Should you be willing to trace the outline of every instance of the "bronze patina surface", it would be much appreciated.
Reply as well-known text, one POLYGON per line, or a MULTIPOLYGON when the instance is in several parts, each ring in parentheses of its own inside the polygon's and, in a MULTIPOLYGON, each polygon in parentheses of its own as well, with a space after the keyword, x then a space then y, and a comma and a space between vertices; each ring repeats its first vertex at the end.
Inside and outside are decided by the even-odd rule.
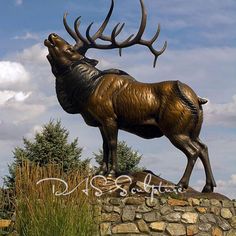
POLYGON ((119 33, 123 30, 124 25, 117 24, 110 36, 104 35, 103 33, 111 16, 114 5, 114 1, 112 0, 111 7, 104 21, 101 26, 93 36, 90 35, 91 23, 87 29, 85 38, 79 31, 80 17, 75 20, 73 31, 66 22, 66 13, 63 19, 64 25, 67 31, 76 42, 74 46, 71 45, 55 33, 49 35, 48 39, 43 42, 48 49, 49 53, 47 57, 52 67, 52 71, 56 78, 56 92, 60 104, 65 111, 72 114, 80 113, 88 125, 100 128, 103 141, 104 158, 100 173, 114 176, 117 172, 117 154, 116 156, 118 130, 121 129, 147 139, 156 138, 165 135, 175 147, 182 151, 187 157, 188 160, 185 172, 178 184, 184 188, 188 187, 190 176, 198 156, 204 165, 206 177, 206 183, 202 192, 212 192, 216 185, 212 172, 209 159, 207 146, 200 141, 199 136, 203 119, 203 114, 202 105, 208 101, 197 96, 193 90, 187 85, 178 81, 166 81, 158 83, 143 83, 136 81, 133 77, 122 71, 114 69, 102 71, 96 68, 98 61, 85 57, 88 48, 105 49, 119 48, 121 54, 121 49, 137 44, 147 46, 154 56, 154 67, 158 56, 162 54, 166 48, 167 42, 160 51, 155 50, 152 45, 157 38, 160 32, 160 27, 159 25, 156 33, 153 38, 149 41, 142 39, 146 24, 146 18, 147 16, 143 1, 144 0, 140 0, 142 12, 141 23, 137 35, 132 35, 122 42, 118 42, 116 38, 119 33), (103 44, 96 41, 97 40, 108 42, 107 44, 103 44), (108 164, 111 159, 111 166, 108 164))

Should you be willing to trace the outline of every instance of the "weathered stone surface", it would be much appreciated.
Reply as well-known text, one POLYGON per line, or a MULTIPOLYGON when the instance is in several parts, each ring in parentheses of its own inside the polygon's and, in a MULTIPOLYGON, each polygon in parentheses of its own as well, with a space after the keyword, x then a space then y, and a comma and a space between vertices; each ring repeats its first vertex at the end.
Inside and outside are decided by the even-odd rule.
POLYGON ((139 231, 136 225, 137 224, 131 223, 121 223, 123 224, 119 224, 112 227, 112 233, 115 234, 123 234, 121 233, 126 234, 139 233, 139 231))
POLYGON ((100 232, 101 236, 104 236, 111 235, 111 223, 101 223, 100 226, 100 232))
POLYGON ((171 207, 167 206, 162 206, 164 207, 161 207, 160 211, 162 215, 165 215, 170 213, 174 211, 173 210, 171 207))
POLYGON ((203 224, 199 224, 199 230, 204 231, 209 231, 211 227, 211 224, 207 223, 201 223, 203 224))
POLYGON ((171 236, 179 236, 186 235, 186 231, 185 227, 181 224, 173 223, 171 223, 167 225, 166 230, 171 236))
POLYGON ((137 209, 133 206, 125 206, 123 209, 122 217, 122 221, 124 222, 129 221, 133 221, 135 217, 135 209, 137 209))
POLYGON ((186 201, 175 199, 169 199, 168 202, 169 205, 172 206, 187 206, 190 204, 186 201))
POLYGON ((108 213, 113 211, 113 206, 109 205, 104 205, 103 204, 102 209, 104 212, 108 212, 108 213))
POLYGON ((140 205, 144 202, 144 198, 138 197, 128 197, 124 199, 124 203, 127 205, 140 205))
POLYGON ((181 212, 185 212, 186 211, 185 208, 186 207, 176 206, 174 207, 174 211, 181 212))
POLYGON ((197 223, 198 219, 198 214, 196 213, 186 212, 188 213, 184 213, 182 216, 181 222, 182 220, 182 222, 192 224, 197 223))
POLYGON ((228 236, 236 236, 236 230, 232 229, 225 235, 228 236))
POLYGON ((169 222, 175 223, 173 222, 179 222, 181 218, 181 214, 177 212, 172 212, 174 213, 170 213, 164 216, 163 219, 169 222))
POLYGON ((233 216, 230 221, 231 226, 234 228, 236 228, 236 216, 233 216))
POLYGON ((213 236, 209 233, 206 233, 203 232, 196 234, 196 236, 213 236))
POLYGON ((218 216, 219 214, 220 216, 220 211, 221 211, 220 207, 211 206, 213 207, 210 208, 210 212, 218 216))
POLYGON ((143 219, 139 220, 138 219, 137 223, 139 230, 144 233, 149 233, 150 229, 149 231, 149 228, 146 223, 143 219))
POLYGON ((166 223, 164 222, 152 222, 149 227, 153 230, 155 231, 162 232, 164 231, 166 227, 166 223))
POLYGON ((230 229, 231 229, 231 227, 229 223, 225 220, 220 217, 215 218, 217 219, 217 224, 222 230, 226 231, 230 229))
POLYGON ((151 211, 153 212, 144 213, 143 215, 143 219, 147 222, 152 222, 156 221, 160 219, 160 213, 159 212, 151 211))
POLYGON ((216 223, 216 220, 213 214, 205 214, 200 216, 200 221, 201 221, 205 223, 209 223, 208 222, 212 223, 216 223))
POLYGON ((204 207, 209 207, 210 205, 210 201, 207 199, 201 199, 200 201, 200 205, 204 207))
POLYGON ((221 229, 217 227, 213 227, 212 230, 212 236, 223 236, 223 233, 221 229))
POLYGON ((222 203, 223 207, 227 207, 225 208, 229 207, 227 208, 233 207, 233 202, 229 200, 222 200, 222 203))
POLYGON ((159 206, 159 202, 157 198, 151 198, 150 197, 146 198, 145 202, 146 200, 146 204, 148 207, 152 207, 159 206))
POLYGON ((229 219, 233 216, 231 212, 228 208, 222 208, 221 211, 221 216, 225 219, 229 219))
POLYGON ((211 199, 210 202, 212 206, 221 207, 221 205, 220 201, 215 199, 211 199))
POLYGON ((111 198, 109 202, 113 205, 116 205, 117 206, 121 204, 121 199, 119 198, 111 198))
POLYGON ((138 219, 142 219, 142 214, 140 213, 136 213, 135 218, 138 219))
POLYGON ((160 202, 162 203, 160 204, 166 204, 167 200, 166 198, 161 198, 160 202))
POLYGON ((197 225, 190 225, 188 226, 187 227, 187 236, 192 236, 198 233, 199 231, 197 225))
POLYGON ((199 206, 200 204, 200 203, 199 199, 193 198, 189 198, 188 201, 191 206, 199 206))
POLYGON ((102 213, 101 217, 101 221, 104 222, 115 222, 120 220, 120 215, 116 213, 102 213))
POLYGON ((120 208, 116 206, 114 206, 113 211, 119 214, 121 213, 121 208, 120 208))
POLYGON ((148 207, 147 207, 145 203, 144 202, 141 206, 140 204, 136 210, 136 212, 141 213, 149 212, 153 209, 148 207))
POLYGON ((207 208, 203 207, 196 207, 196 211, 202 214, 203 214, 207 212, 207 208))

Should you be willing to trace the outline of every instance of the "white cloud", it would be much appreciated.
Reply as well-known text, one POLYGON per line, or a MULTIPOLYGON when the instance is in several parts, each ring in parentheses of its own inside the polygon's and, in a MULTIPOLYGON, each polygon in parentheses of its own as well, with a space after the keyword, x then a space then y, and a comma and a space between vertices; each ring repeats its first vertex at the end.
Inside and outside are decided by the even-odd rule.
POLYGON ((16 101, 17 102, 22 102, 28 98, 30 96, 31 92, 25 93, 21 91, 19 92, 17 92, 9 90, 3 90, 5 91, 0 91, 0 105, 3 105, 8 101, 12 99, 16 101))
POLYGON ((208 125, 218 125, 235 127, 236 125, 236 95, 233 95, 232 99, 233 100, 228 103, 216 104, 209 102, 209 103, 205 108, 205 119, 208 125))
POLYGON ((41 44, 36 44, 32 46, 32 47, 24 49, 22 52, 18 53, 16 57, 20 62, 25 63, 35 63, 36 66, 38 63, 43 64, 48 64, 46 57, 46 56, 48 53, 47 48, 42 46, 41 44))
POLYGON ((13 39, 18 40, 31 40, 29 39, 34 40, 39 40, 40 37, 36 34, 34 33, 26 32, 25 35, 20 36, 16 35, 18 36, 13 37, 13 39))
POLYGON ((8 85, 13 83, 24 82, 29 80, 30 79, 30 75, 29 74, 21 63, 8 61, 0 61, 0 72, 1 70, 0 77, 0 86, 4 85, 8 85))

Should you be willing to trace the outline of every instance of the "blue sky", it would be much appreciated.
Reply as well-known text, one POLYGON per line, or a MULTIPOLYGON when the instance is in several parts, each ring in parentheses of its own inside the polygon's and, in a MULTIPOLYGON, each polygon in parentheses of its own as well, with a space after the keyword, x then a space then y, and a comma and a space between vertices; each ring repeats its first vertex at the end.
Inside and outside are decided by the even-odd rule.
MULTIPOLYGON (((99 69, 116 68, 123 69, 142 82, 157 82, 165 80, 179 80, 188 84, 201 96, 209 98, 209 103, 204 106, 204 122, 201 134, 202 140, 208 145, 210 157, 218 185, 217 191, 236 199, 236 167, 235 163, 236 145, 236 33, 236 2, 232 0, 189 0, 144 0, 149 15, 145 36, 148 40, 154 33, 159 22, 161 26, 161 34, 155 46, 160 49, 164 41, 168 40, 168 48, 158 60, 157 69, 152 68, 153 57, 146 47, 137 46, 124 50, 121 59, 118 55, 117 50, 106 51, 90 50, 87 56, 100 60, 99 69)), ((52 32, 56 32, 70 42, 74 43, 63 28, 62 17, 64 12, 69 12, 68 20, 71 25, 77 16, 82 15, 81 31, 83 32, 91 21, 95 21, 94 32, 104 18, 110 6, 110 0, 50 0, 46 1, 30 0, 0 0, 1 11, 0 18, 0 152, 0 177, 7 173, 7 164, 12 161, 14 147, 22 145, 22 137, 32 138, 35 132, 39 132, 41 126, 51 119, 61 119, 63 124, 70 132, 71 138, 78 137, 80 146, 84 147, 84 157, 91 157, 93 152, 96 152, 101 145, 101 138, 98 130, 87 126, 79 115, 68 115, 60 107, 55 96, 54 86, 54 78, 50 71, 50 67, 46 59, 47 51, 43 44, 44 39, 52 32)), ((170 180, 177 182, 183 172, 186 163, 186 159, 183 154, 172 146, 166 138, 151 140, 145 140, 130 134, 119 132, 119 140, 125 140, 131 146, 143 154, 142 165, 170 180)), ((120 39, 137 31, 140 18, 140 5, 138 0, 129 1, 115 0, 115 9, 106 33, 110 32, 117 22, 127 22, 120 39)), ((191 179, 191 185, 199 189, 203 187, 205 177, 201 163, 197 163, 191 179)))

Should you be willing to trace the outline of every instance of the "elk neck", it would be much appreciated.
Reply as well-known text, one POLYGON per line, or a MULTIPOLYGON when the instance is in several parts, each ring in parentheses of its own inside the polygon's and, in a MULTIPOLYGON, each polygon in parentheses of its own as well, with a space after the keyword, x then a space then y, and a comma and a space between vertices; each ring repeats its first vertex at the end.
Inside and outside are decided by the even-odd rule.
MULTIPOLYGON (((73 63, 65 70, 57 74, 56 79, 56 86, 57 96, 60 103, 64 110, 70 113, 66 107, 74 108, 73 107, 77 110, 81 110, 85 106, 90 95, 94 91, 98 84, 101 78, 101 71, 95 67, 86 63, 80 62, 73 63)), ((74 113, 79 113, 78 111, 74 113)))

